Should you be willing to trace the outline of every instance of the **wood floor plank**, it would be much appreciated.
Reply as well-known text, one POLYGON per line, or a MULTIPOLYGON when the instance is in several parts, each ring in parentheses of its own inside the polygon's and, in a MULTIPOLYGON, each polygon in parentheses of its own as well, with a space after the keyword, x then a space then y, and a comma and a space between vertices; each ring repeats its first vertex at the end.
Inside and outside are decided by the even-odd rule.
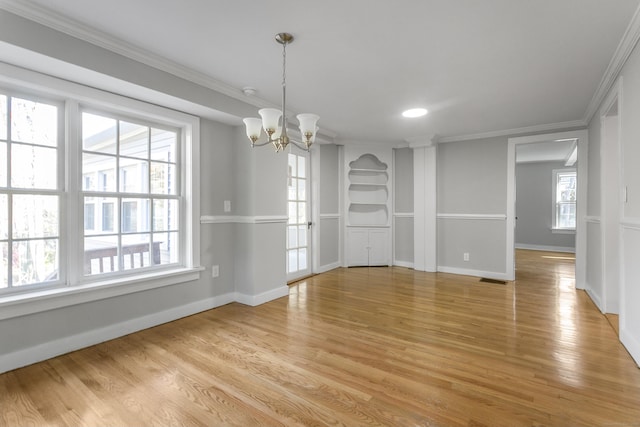
POLYGON ((517 255, 517 280, 506 284, 483 283, 474 277, 418 272, 403 267, 338 269, 292 284, 289 296, 253 308, 235 303, 0 375, 0 426, 34 425, 203 426, 281 426, 302 425, 389 426, 640 426, 640 371, 619 341, 613 328, 584 292, 575 289, 572 255, 518 250, 517 255))

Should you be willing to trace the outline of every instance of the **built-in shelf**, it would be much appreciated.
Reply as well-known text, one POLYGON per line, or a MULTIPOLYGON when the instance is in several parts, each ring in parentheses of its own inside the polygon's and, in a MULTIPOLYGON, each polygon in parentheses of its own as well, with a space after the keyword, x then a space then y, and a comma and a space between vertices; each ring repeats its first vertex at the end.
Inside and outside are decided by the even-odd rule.
POLYGON ((389 217, 388 208, 389 193, 388 186, 389 176, 387 171, 388 165, 380 161, 374 154, 366 153, 349 163, 348 181, 348 199, 349 203, 348 214, 348 225, 387 225, 389 217))
POLYGON ((369 151, 365 149, 356 148, 351 150, 346 150, 346 159, 353 160, 345 164, 346 184, 345 192, 346 206, 346 253, 345 258, 348 266, 382 265, 390 265, 391 243, 390 210, 391 189, 390 184, 391 177, 389 167, 392 157, 391 150, 369 151))

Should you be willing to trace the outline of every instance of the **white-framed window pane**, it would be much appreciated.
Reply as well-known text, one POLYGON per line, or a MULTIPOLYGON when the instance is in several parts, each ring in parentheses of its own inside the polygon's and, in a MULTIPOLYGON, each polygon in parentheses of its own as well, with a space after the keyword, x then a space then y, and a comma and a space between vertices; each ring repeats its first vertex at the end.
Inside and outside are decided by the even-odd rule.
POLYGON ((150 177, 151 181, 150 192, 153 194, 168 194, 173 195, 177 194, 177 185, 176 166, 172 164, 167 163, 151 162, 151 170, 150 177))
POLYGON ((148 183, 149 178, 148 175, 149 162, 145 160, 122 158, 120 160, 120 192, 133 193, 147 193, 149 188, 148 183))
POLYGON ((290 178, 289 180, 288 189, 288 200, 296 200, 298 190, 297 189, 298 180, 294 178, 290 178))
POLYGON ((297 177, 300 178, 306 178, 306 158, 302 156, 296 156, 297 158, 298 163, 297 172, 297 177))
POLYGON ((8 242, 0 242, 0 288, 8 288, 8 269, 9 265, 8 263, 9 251, 9 247, 8 242))
POLYGON ((4 240, 8 239, 9 233, 8 210, 8 195, 4 194, 0 194, 0 240, 4 240))
POLYGON ((15 188, 34 189, 57 189, 57 149, 32 145, 18 144, 13 143, 11 149, 11 186, 15 188))
POLYGON ((576 203, 562 203, 558 205, 558 217, 557 226, 560 228, 575 228, 576 224, 576 203))
POLYGON ((304 225, 298 227, 298 246, 301 247, 306 247, 307 245, 307 227, 308 226, 304 225))
POLYGON ((295 226, 288 226, 287 229, 287 240, 288 244, 287 247, 290 248, 297 248, 298 246, 298 238, 297 227, 295 226))
POLYGON ((84 239, 84 275, 93 275, 111 272, 119 270, 118 243, 118 236, 96 236, 94 237, 88 237, 84 239))
POLYGON ((57 280, 58 262, 58 239, 36 239, 32 240, 14 241, 12 247, 12 286, 20 286, 57 280))
POLYGON ((298 251, 298 270, 305 270, 307 267, 307 249, 305 248, 300 248, 298 251))
POLYGON ((287 272, 290 273, 298 271, 298 251, 297 249, 293 249, 288 251, 287 252, 287 272))
POLYGON ((307 222, 306 215, 306 203, 298 203, 298 218, 297 223, 300 224, 304 224, 307 222))
POLYGON ((177 159, 176 151, 177 143, 177 132, 151 128, 151 160, 176 163, 177 159))
POLYGON ((95 231, 95 203, 87 203, 85 200, 84 209, 84 228, 85 232, 90 231, 95 231))
POLYGON ((117 218, 115 214, 116 212, 115 206, 117 205, 117 198, 105 198, 100 201, 101 208, 99 211, 101 212, 100 229, 101 232, 114 232, 117 228, 117 218))
POLYGON ((0 140, 7 140, 7 134, 8 136, 7 130, 8 108, 8 100, 6 95, 0 95, 0 140))
POLYGON ((298 179, 298 185, 297 183, 298 188, 298 192, 297 197, 298 200, 305 201, 306 199, 306 180, 302 179, 298 179))
POLYGON ((153 231, 174 231, 178 229, 179 217, 178 200, 172 199, 153 199, 153 231))
POLYGON ((59 221, 59 196, 22 194, 14 194, 12 199, 13 237, 14 239, 31 238, 57 237, 59 233, 58 227, 59 221))
POLYGON ((144 234, 138 234, 122 235, 122 262, 123 270, 127 270, 151 266, 150 255, 150 235, 146 233, 144 234))
POLYGON ((179 248, 178 232, 167 232, 163 233, 153 233, 153 245, 152 249, 153 253, 154 264, 174 264, 179 262, 179 248))
POLYGON ((288 153, 288 176, 291 177, 297 177, 297 159, 296 161, 297 156, 294 154, 288 153))
POLYGON ((119 154, 122 156, 133 157, 141 159, 149 159, 149 127, 129 122, 120 121, 119 130, 119 154))
POLYGON ((15 97, 11 97, 11 137, 12 141, 16 141, 53 147, 58 146, 58 109, 56 106, 15 97))
POLYGON ((117 154, 117 120, 111 118, 85 112, 82 112, 82 130, 83 148, 84 150, 110 154, 117 154))
POLYGON ((297 219, 297 202, 288 202, 288 222, 291 224, 295 224, 297 219))
POLYGON ((116 157, 113 156, 84 153, 82 159, 83 191, 115 192, 116 188, 116 157))
POLYGON ((149 199, 136 199, 122 198, 121 224, 123 233, 128 233, 145 232, 149 231, 150 201, 149 199))
POLYGON ((0 142, 0 187, 7 187, 7 150, 8 144, 5 142, 0 142))

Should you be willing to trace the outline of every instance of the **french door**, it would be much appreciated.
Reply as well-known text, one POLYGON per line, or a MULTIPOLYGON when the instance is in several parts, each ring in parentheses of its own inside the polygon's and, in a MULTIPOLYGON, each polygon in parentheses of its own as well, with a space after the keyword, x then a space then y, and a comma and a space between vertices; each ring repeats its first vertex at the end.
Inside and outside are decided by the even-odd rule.
POLYGON ((310 216, 310 189, 309 156, 307 152, 298 154, 291 151, 288 155, 288 218, 286 238, 286 262, 287 280, 292 281, 307 276, 311 274, 310 216))

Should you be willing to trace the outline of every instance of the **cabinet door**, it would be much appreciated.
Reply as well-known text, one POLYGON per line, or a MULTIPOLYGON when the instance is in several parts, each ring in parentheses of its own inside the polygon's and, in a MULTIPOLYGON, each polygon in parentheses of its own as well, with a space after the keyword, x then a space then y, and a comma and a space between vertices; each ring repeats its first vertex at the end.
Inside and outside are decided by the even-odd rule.
POLYGON ((347 265, 352 266, 364 266, 368 265, 369 249, 369 233, 367 229, 348 229, 347 254, 347 265))
POLYGON ((369 232, 369 265, 376 266, 389 265, 388 255, 389 235, 387 229, 371 229, 369 232))

